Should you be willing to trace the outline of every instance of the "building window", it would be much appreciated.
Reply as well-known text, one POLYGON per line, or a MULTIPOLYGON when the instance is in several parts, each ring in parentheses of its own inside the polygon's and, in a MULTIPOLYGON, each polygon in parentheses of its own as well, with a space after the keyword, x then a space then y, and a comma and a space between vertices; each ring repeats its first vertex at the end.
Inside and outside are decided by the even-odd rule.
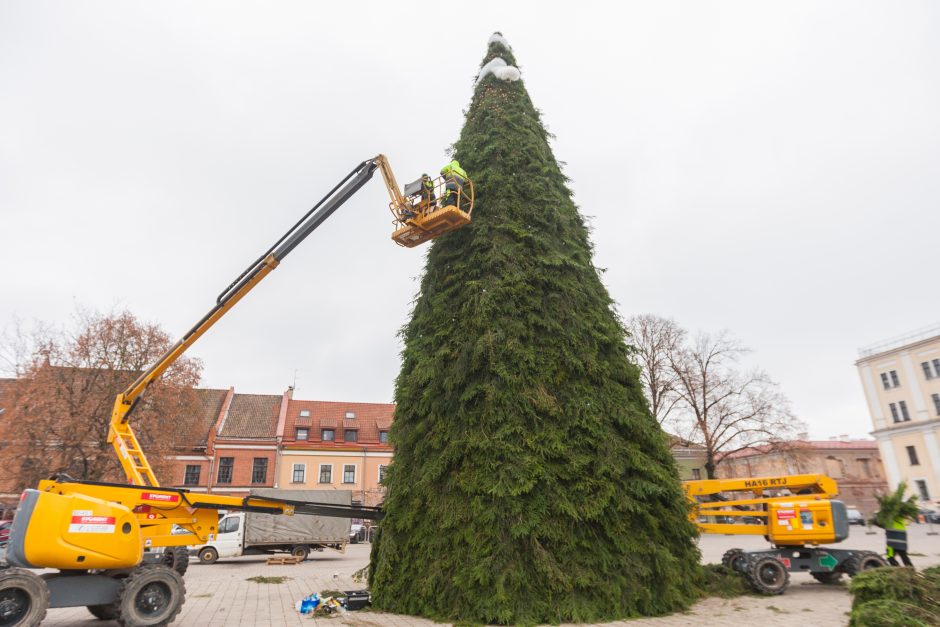
POLYGON ((351 484, 355 483, 355 479, 356 469, 355 465, 344 465, 343 484, 351 484))
POLYGON ((835 479, 840 479, 844 477, 844 470, 845 466, 842 459, 829 455, 824 461, 826 472, 826 474, 835 479))
POLYGON ((254 458, 253 462, 252 477, 252 484, 262 484, 266 483, 266 475, 268 460, 267 458, 254 458))
POLYGON ((886 373, 881 373, 881 378, 884 389, 888 390, 894 388, 900 387, 900 383, 898 375, 896 370, 892 370, 886 373))
POLYGON ((872 477, 871 471, 870 460, 866 458, 859 458, 858 461, 864 476, 869 478, 872 477))
POLYGON ((217 479, 217 484, 231 484, 232 480, 234 461, 234 457, 221 457, 219 460, 219 465, 217 479))
POLYGON ((937 415, 940 415, 940 394, 939 394, 934 393, 931 397, 933 401, 937 415))
POLYGON ((358 442, 358 430, 354 429, 344 429, 344 442, 358 442))
POLYGON ((924 372, 926 380, 932 380, 935 376, 930 363, 926 361, 921 363, 922 368, 924 372))
POLYGON ((914 483, 918 491, 919 496, 920 500, 924 501, 928 501, 930 499, 929 492, 927 486, 926 481, 922 479, 916 479, 914 483))
POLYGON ((308 410, 301 410, 299 414, 300 417, 309 417, 310 415, 310 411, 308 410))
POLYGON ((347 411, 345 414, 345 418, 348 419, 354 419, 357 417, 356 416, 355 412, 351 411, 347 411))
POLYGON ((698 468, 693 468, 691 472, 692 472, 692 476, 693 480, 700 480, 701 478, 701 470, 698 468))
POLYGON ((940 359, 933 359, 932 361, 934 369, 935 375, 935 376, 940 377, 940 359))
POLYGON ((191 486, 198 485, 200 478, 200 473, 201 469, 199 465, 186 465, 185 468, 183 484, 191 486))
POLYGON ((898 423, 901 421, 898 412, 897 407, 895 403, 890 403, 889 405, 892 416, 893 422, 898 423))
POLYGON ((909 457, 909 461, 911 466, 915 466, 919 465, 919 462, 915 447, 913 446, 907 446, 906 450, 909 457))
POLYGON ((386 473, 387 465, 378 465, 378 483, 383 484, 385 479, 386 473))
POLYGON ((330 484, 332 483, 332 465, 326 464, 321 464, 319 467, 319 483, 330 484))
MULTIPOLYGON (((389 439, 389 433, 387 430, 383 430, 379 432, 379 442, 382 443, 388 443, 389 439)), ((937 411, 940 412, 940 410, 937 411)))
POLYGON ((901 400, 898 404, 902 417, 903 421, 910 421, 910 417, 907 408, 906 401, 901 400))
POLYGON ((305 464, 293 464, 292 477, 292 483, 301 483, 301 484, 305 482, 305 464))
POLYGON ((335 431, 332 429, 321 429, 321 441, 335 441, 335 431))
POLYGON ((309 438, 309 428, 296 428, 296 441, 307 441, 309 438))

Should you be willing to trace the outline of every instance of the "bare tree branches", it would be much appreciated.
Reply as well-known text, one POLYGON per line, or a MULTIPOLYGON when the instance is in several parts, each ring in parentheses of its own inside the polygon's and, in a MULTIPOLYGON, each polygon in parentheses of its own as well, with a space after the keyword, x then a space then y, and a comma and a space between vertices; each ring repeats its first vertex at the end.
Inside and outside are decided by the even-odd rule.
MULTIPOLYGON (((106 480, 123 479, 111 446, 105 440, 115 396, 129 385, 141 371, 157 360, 171 345, 170 337, 156 325, 143 323, 126 311, 106 315, 79 311, 69 328, 57 332, 41 325, 29 333, 19 332, 4 353, 18 357, 12 369, 17 376, 0 427, 0 444, 9 463, 0 468, 0 478, 8 490, 18 490, 56 472, 64 472, 78 479, 106 480)), ((135 412, 135 429, 158 476, 167 453, 180 444, 180 438, 197 414, 197 399, 193 389, 202 374, 199 360, 181 358, 150 388, 135 412)))
POLYGON ((671 367, 670 358, 679 348, 685 337, 685 332, 672 320, 646 314, 632 317, 628 320, 627 325, 632 338, 638 364, 641 368, 641 379, 645 387, 650 406, 651 412, 662 426, 680 399, 677 393, 677 377, 671 367))
POLYGON ((742 369, 739 359, 749 351, 726 332, 715 334, 700 333, 689 340, 673 321, 651 316, 638 316, 631 320, 638 355, 643 369, 652 411, 666 428, 673 429, 681 439, 697 443, 704 447, 706 455, 706 471, 709 478, 714 478, 719 464, 728 456, 748 447, 777 444, 793 437, 805 427, 790 412, 788 401, 775 382, 761 369, 742 369))

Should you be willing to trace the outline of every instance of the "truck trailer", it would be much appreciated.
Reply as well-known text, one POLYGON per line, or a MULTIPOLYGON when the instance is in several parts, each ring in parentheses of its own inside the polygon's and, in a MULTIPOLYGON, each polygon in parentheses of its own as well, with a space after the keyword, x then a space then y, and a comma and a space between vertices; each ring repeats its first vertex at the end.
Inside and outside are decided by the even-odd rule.
MULTIPOLYGON (((344 553, 350 538, 351 519, 308 515, 285 516, 253 512, 238 511, 229 513, 220 519, 217 535, 207 543, 194 547, 193 552, 202 564, 211 564, 222 558, 285 552, 305 560, 311 550, 333 549, 344 553)), ((310 501, 324 504, 351 505, 351 490, 285 490, 269 488, 260 488, 251 490, 251 495, 263 498, 277 498, 310 501)))

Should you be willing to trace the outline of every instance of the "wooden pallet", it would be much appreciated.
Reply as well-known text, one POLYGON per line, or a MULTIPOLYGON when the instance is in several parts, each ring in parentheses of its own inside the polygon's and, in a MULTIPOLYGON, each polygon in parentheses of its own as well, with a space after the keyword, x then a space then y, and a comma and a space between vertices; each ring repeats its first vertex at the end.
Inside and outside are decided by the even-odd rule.
POLYGON ((267 558, 267 565, 293 565, 300 564, 304 559, 303 557, 287 556, 273 556, 267 558))

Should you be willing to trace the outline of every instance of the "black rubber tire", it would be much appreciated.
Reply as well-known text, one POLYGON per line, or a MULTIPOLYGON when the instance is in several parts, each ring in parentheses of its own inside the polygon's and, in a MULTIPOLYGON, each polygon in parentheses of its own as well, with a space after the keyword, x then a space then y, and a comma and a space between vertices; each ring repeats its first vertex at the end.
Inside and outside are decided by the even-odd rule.
POLYGON ((0 624, 4 627, 33 627, 39 624, 45 618, 49 603, 49 590, 44 581, 37 575, 28 570, 20 568, 11 568, 0 571, 0 624))
POLYGON ((888 566, 886 560, 876 553, 865 551, 852 556, 844 560, 842 568, 850 577, 853 577, 863 570, 874 568, 888 566))
POLYGON ((118 623, 125 627, 163 627, 172 622, 179 613, 185 600, 185 585, 182 577, 173 569, 161 564, 147 564, 137 568, 122 582, 118 602, 119 612, 118 623))
POLYGON ((118 618, 119 614, 119 610, 117 602, 111 604, 86 606, 90 613, 97 618, 101 620, 114 620, 118 618))
POLYGON ((764 556, 750 559, 747 566, 746 574, 749 584, 758 592, 765 595, 779 595, 785 591, 789 583, 789 573, 786 567, 776 558, 772 556, 764 556))
POLYGON ((172 568, 182 576, 184 577, 189 565, 189 551, 187 547, 183 546, 177 547, 165 547, 160 562, 168 567, 172 568))
POLYGON ((821 583, 826 584, 838 584, 842 578, 843 573, 839 571, 831 571, 827 572, 812 572, 810 573, 812 577, 821 583))
POLYGON ((721 564, 727 568, 737 572, 742 572, 745 570, 747 562, 747 556, 743 549, 738 548, 734 548, 725 552, 721 560, 721 564))
POLYGON ((211 564, 215 563, 218 559, 218 551, 212 547, 205 547, 199 551, 198 556, 199 560, 201 564, 211 564))
POLYGON ((308 556, 310 551, 309 547, 302 545, 292 547, 291 554, 294 557, 301 557, 302 561, 306 560, 308 556))
MULTIPOLYGON (((97 618, 103 620, 114 620, 118 618, 120 613, 118 602, 107 604, 86 606, 90 613, 97 618)), ((94 574, 105 575, 117 579, 123 579, 130 575, 134 569, 106 569, 104 570, 98 570, 88 571, 94 574)))

